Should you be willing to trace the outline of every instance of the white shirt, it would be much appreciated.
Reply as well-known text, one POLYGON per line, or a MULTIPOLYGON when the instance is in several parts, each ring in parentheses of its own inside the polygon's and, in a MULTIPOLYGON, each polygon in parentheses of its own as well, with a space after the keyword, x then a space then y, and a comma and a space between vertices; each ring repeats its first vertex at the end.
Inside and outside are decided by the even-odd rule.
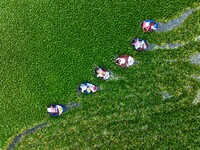
POLYGON ((136 45, 135 46, 136 49, 141 48, 143 48, 143 45, 145 45, 145 42, 143 41, 141 41, 140 44, 136 45))
POLYGON ((128 62, 127 67, 132 66, 134 64, 134 60, 133 57, 129 56, 128 58, 128 62))

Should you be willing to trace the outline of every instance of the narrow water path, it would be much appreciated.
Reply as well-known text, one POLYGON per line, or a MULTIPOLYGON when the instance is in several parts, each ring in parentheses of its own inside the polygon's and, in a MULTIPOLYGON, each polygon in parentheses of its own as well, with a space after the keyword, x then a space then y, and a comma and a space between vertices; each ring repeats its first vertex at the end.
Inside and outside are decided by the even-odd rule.
POLYGON ((190 40, 192 41, 187 41, 181 44, 179 43, 170 44, 172 43, 167 43, 163 45, 159 45, 153 44, 148 43, 148 49, 147 50, 163 49, 178 49, 180 47, 186 45, 184 44, 188 44, 188 43, 193 41, 198 42, 200 41, 200 36, 198 36, 192 39, 190 40))
MULTIPOLYGON (((50 123, 45 122, 47 123, 43 123, 33 127, 33 128, 28 129, 22 133, 16 136, 12 142, 8 147, 7 150, 12 150, 24 135, 26 135, 30 133, 36 132, 37 130, 50 125, 48 124, 50 123)), ((64 105, 66 106, 68 110, 70 110, 74 108, 80 107, 81 105, 81 104, 77 102, 73 102, 69 104, 64 105)))
POLYGON ((48 123, 43 123, 41 124, 40 124, 36 126, 34 126, 34 127, 27 130, 20 134, 16 136, 12 142, 8 147, 7 150, 13 150, 11 149, 15 148, 16 145, 23 136, 28 134, 31 133, 35 132, 39 129, 40 129, 49 125, 48 123))
POLYGON ((178 18, 176 18, 167 22, 168 23, 159 23, 158 21, 158 30, 157 28, 156 32, 166 32, 172 30, 177 27, 181 25, 195 10, 198 11, 196 10, 200 10, 200 7, 199 7, 195 9, 191 9, 185 12, 178 18))
POLYGON ((148 44, 149 47, 148 50, 161 49, 176 49, 186 44, 181 44, 177 43, 173 44, 169 43, 169 44, 160 45, 152 44, 148 44))

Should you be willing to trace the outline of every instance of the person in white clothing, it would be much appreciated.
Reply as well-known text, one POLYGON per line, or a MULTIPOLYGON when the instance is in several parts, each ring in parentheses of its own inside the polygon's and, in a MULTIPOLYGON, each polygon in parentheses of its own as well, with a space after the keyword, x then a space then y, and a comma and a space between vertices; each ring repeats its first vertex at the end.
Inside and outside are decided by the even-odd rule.
POLYGON ((146 41, 142 39, 138 38, 137 38, 132 41, 132 45, 134 49, 140 51, 144 51, 148 49, 148 45, 146 41))
POLYGON ((99 67, 97 68, 95 68, 95 73, 97 77, 103 79, 101 80, 106 80, 110 78, 110 73, 107 69, 99 67))
POLYGON ((94 85, 90 83, 85 82, 83 83, 79 86, 79 91, 84 94, 90 94, 96 92, 98 90, 97 86, 94 85))
POLYGON ((117 58, 115 61, 118 66, 123 67, 129 67, 133 65, 135 61, 133 57, 128 55, 122 55, 118 57, 117 58))
POLYGON ((54 116, 59 116, 67 110, 66 106, 61 104, 59 104, 53 105, 55 104, 51 105, 47 108, 47 113, 48 111, 49 115, 54 116))

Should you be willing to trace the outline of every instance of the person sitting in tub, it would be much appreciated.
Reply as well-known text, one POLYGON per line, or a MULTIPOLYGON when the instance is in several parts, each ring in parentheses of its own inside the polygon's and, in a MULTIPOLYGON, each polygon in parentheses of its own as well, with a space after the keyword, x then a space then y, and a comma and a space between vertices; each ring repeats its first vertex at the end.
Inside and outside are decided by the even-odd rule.
POLYGON ((110 78, 110 73, 107 69, 99 67, 97 68, 95 68, 95 73, 97 77, 103 79, 101 80, 106 80, 110 78))
POLYGON ((90 83, 85 82, 83 83, 79 86, 79 91, 84 94, 91 94, 97 91, 98 90, 97 86, 94 85, 90 83))
POLYGON ((138 38, 137 38, 133 40, 132 43, 133 48, 139 51, 144 51, 148 49, 148 45, 146 41, 142 39, 138 38))
POLYGON ((141 26, 144 32, 152 32, 158 29, 158 23, 153 20, 146 20, 142 22, 141 26))
POLYGON ((129 67, 133 65, 134 63, 135 62, 133 57, 128 55, 122 55, 118 57, 117 57, 115 61, 118 66, 123 67, 129 67))
POLYGON ((50 105, 47 109, 47 113, 48 112, 50 116, 59 116, 67 110, 68 109, 64 106, 66 105, 58 104, 54 104, 50 105))

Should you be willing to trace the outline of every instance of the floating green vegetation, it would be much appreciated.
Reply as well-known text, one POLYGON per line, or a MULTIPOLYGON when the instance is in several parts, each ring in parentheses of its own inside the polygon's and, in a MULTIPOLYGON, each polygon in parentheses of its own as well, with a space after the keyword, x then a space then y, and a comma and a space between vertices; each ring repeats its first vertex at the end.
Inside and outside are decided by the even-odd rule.
POLYGON ((199 36, 199 11, 196 11, 187 18, 182 25, 168 32, 162 33, 150 33, 144 34, 140 28, 140 23, 146 19, 153 19, 163 23, 175 18, 191 8, 195 8, 199 6, 198 0, 182 1, 159 0, 127 1, 118 0, 114 2, 108 1, 96 1, 92 2, 82 1, 68 1, 60 0, 59 2, 34 0, 30 1, 21 0, 15 1, 0 1, 1 11, 0 27, 1 35, 0 43, 1 47, 0 60, 0 110, 1 121, 0 128, 0 148, 7 148, 16 136, 40 123, 48 122, 50 126, 24 136, 17 145, 16 149, 84 149, 88 148, 115 149, 129 148, 134 149, 182 149, 186 148, 191 149, 199 148, 200 141, 199 136, 199 102, 195 106, 193 103, 200 85, 199 80, 194 79, 192 75, 199 76, 200 65, 195 65, 190 62, 190 57, 199 52, 199 40, 189 40, 199 36), (177 49, 170 50, 160 49, 140 53, 131 49, 130 42, 133 37, 140 37, 153 44, 172 43, 188 43, 177 49), (67 103, 73 101, 80 102, 82 107, 55 119, 47 116, 46 106, 52 103, 67 103), (130 54, 138 61, 138 65, 125 69, 119 68, 114 64, 115 55, 130 54), (99 86, 102 90, 92 95, 82 96, 77 95, 77 86, 84 81, 92 82, 99 86), (102 81, 94 77, 93 68, 96 64, 109 69, 115 76, 117 80, 102 81), (163 101, 163 92, 167 93, 170 98, 163 101))

